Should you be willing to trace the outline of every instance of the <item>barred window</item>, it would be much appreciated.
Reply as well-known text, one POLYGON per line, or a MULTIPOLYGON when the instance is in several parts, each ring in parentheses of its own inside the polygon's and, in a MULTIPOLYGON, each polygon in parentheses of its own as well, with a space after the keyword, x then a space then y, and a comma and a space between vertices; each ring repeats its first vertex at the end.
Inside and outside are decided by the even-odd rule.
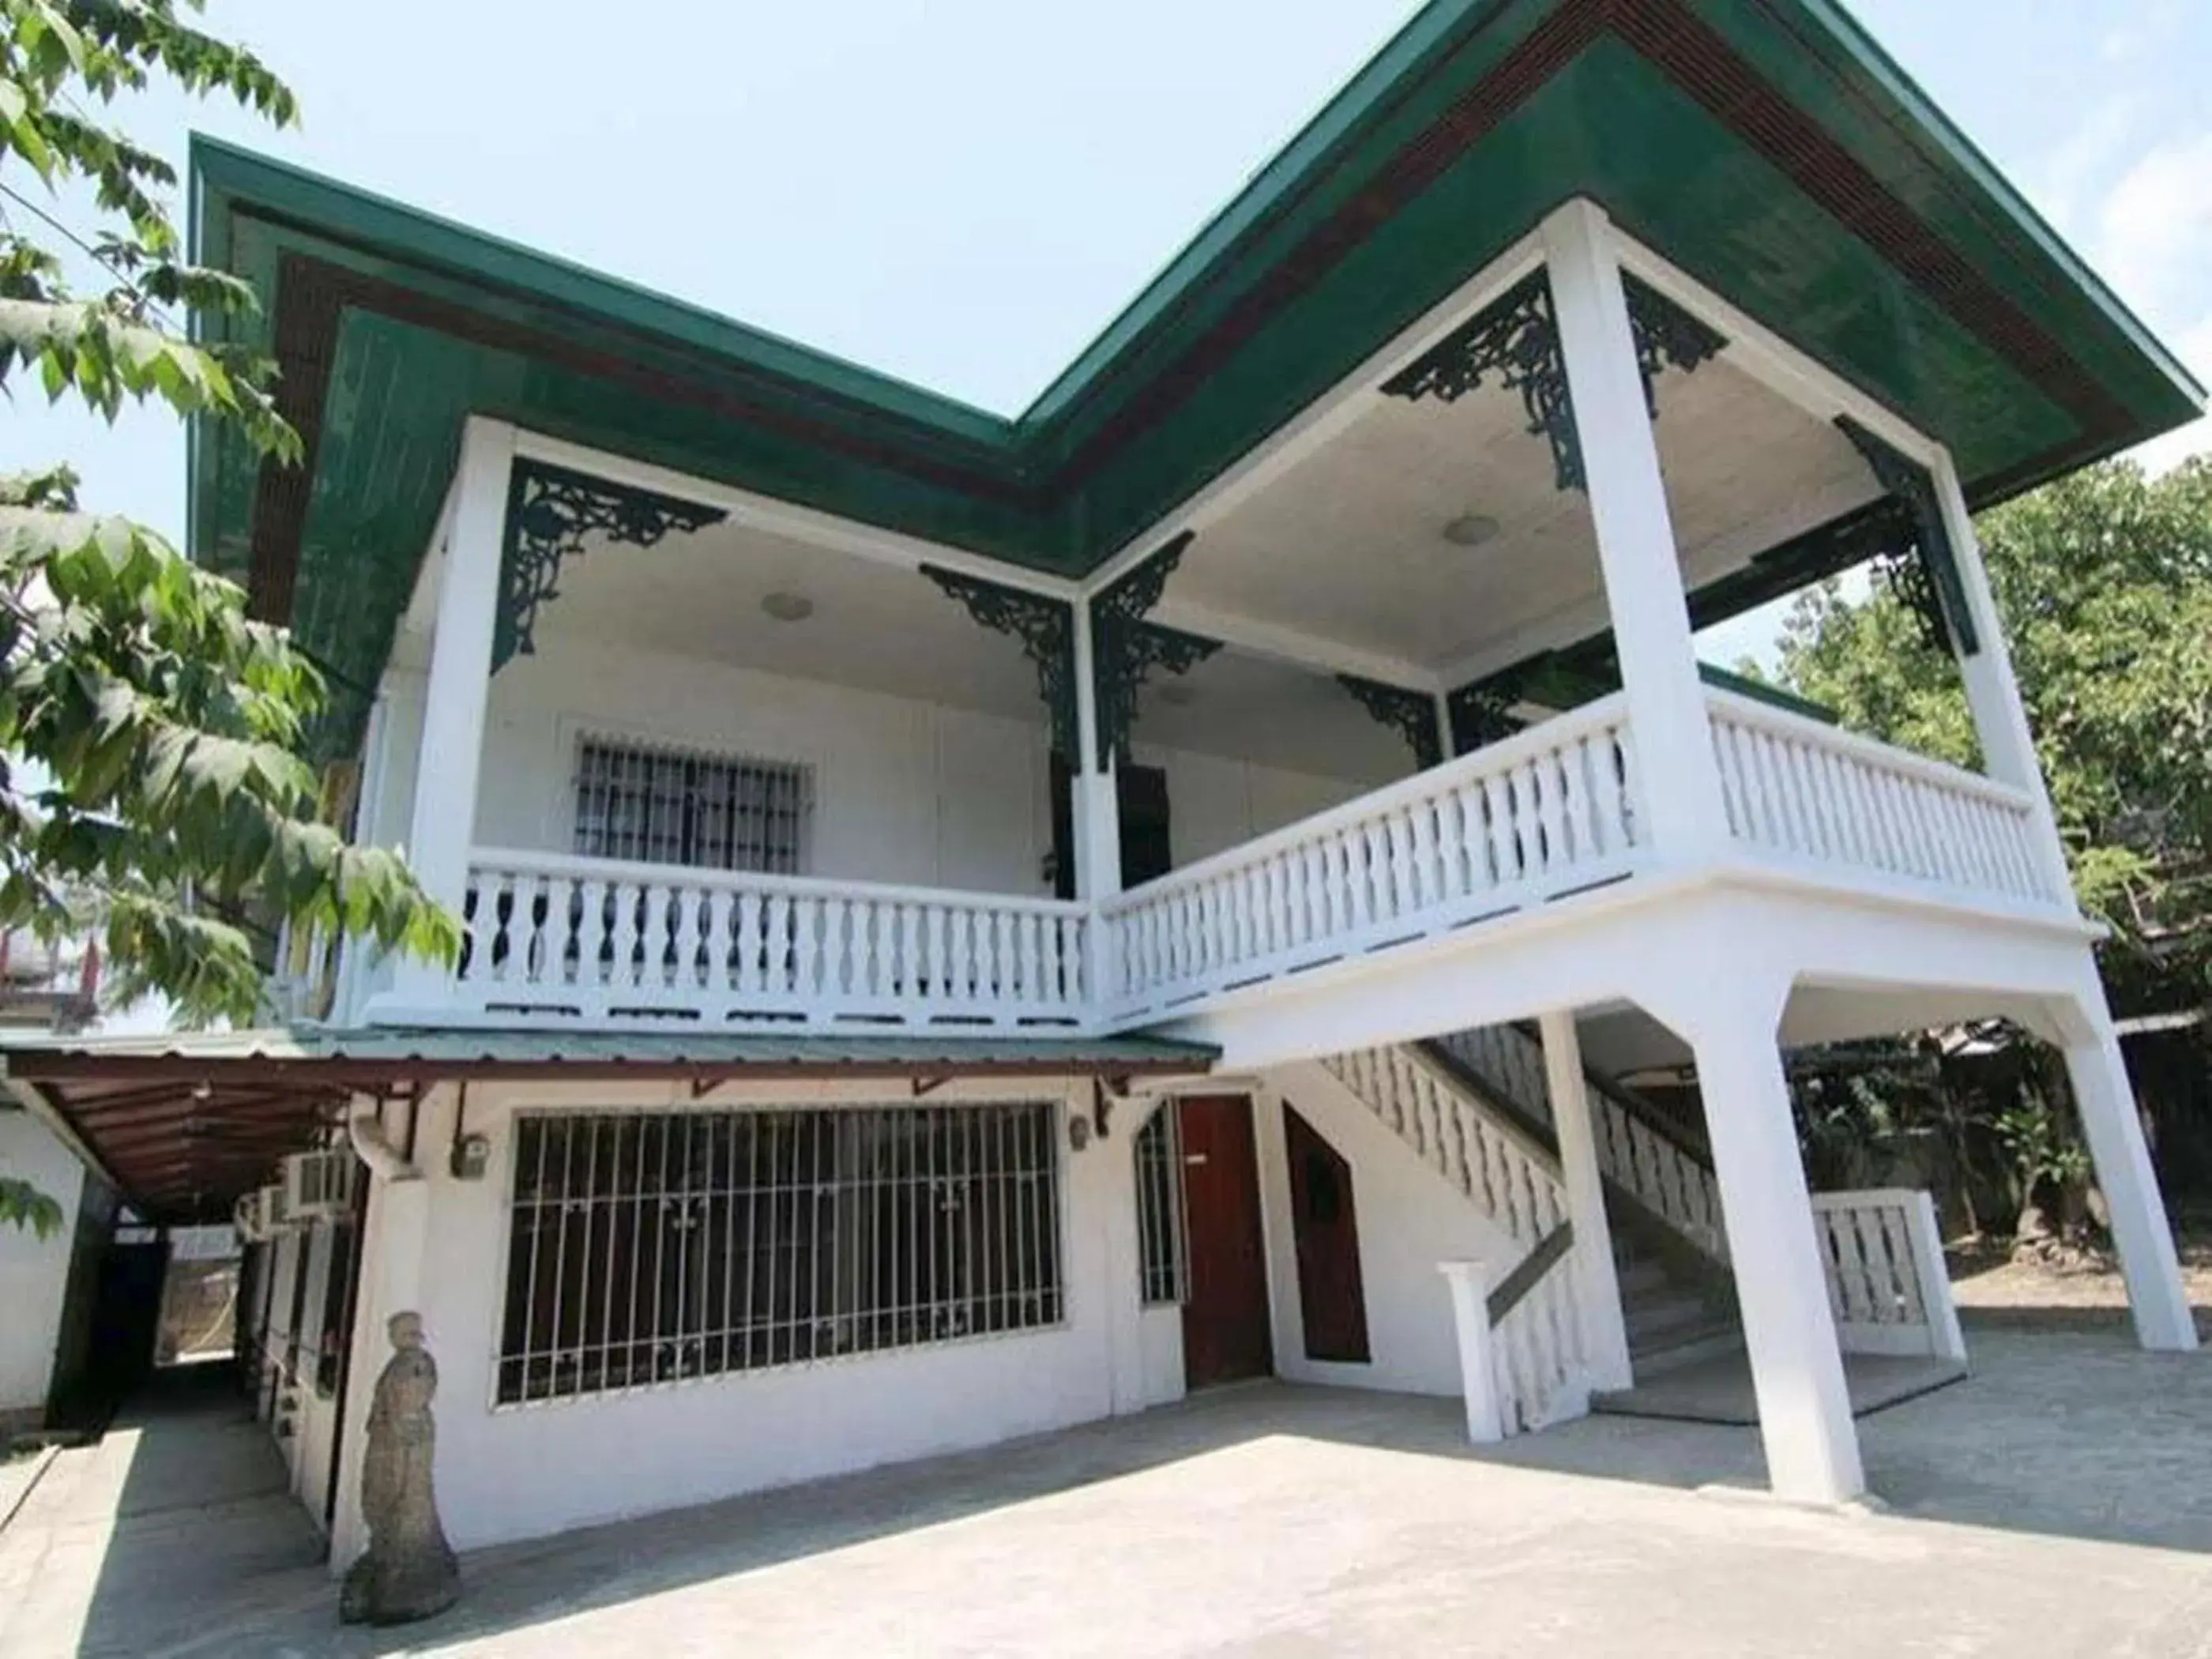
POLYGON ((579 744, 575 779, 574 852, 589 856, 767 873, 795 874, 802 872, 811 807, 811 769, 799 763, 702 755, 678 750, 586 738, 579 744))
POLYGON ((538 1401, 1054 1326, 1063 1318, 1055 1111, 1049 1103, 759 1110, 525 1115, 518 1122, 497 1399, 502 1403, 538 1401))
POLYGON ((1172 1099, 1163 1103, 1134 1139, 1139 1249, 1140 1297, 1146 1304, 1177 1304, 1188 1301, 1188 1289, 1180 1138, 1176 1104, 1172 1099))

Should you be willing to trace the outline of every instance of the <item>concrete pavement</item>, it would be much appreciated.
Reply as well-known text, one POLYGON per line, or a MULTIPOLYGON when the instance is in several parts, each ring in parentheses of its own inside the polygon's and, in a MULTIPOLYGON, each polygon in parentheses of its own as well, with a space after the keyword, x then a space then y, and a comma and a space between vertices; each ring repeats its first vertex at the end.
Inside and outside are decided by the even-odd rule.
POLYGON ((383 1632, 340 1629, 306 1520, 266 1489, 242 1491, 235 1443, 207 1507, 191 1502, 183 1453, 156 1454, 151 1425, 129 1456, 105 1447, 65 1455, 0 1543, 0 1659, 84 1653, 340 1656, 398 1652, 564 1659, 571 1656, 985 1654, 1632 1656, 2212 1654, 2212 1357, 2142 1355, 2117 1331, 1970 1330, 1974 1377, 1862 1422, 1869 1469, 1891 1513, 1818 1515, 1696 1489, 1757 1478, 1758 1443, 1747 1429, 1596 1418, 1478 1455, 1461 1442, 1455 1403, 1263 1384, 1010 1447, 647 1519, 470 1557, 463 1606, 431 1624, 383 1632), (133 1458, 166 1459, 161 1480, 130 1473, 133 1458))

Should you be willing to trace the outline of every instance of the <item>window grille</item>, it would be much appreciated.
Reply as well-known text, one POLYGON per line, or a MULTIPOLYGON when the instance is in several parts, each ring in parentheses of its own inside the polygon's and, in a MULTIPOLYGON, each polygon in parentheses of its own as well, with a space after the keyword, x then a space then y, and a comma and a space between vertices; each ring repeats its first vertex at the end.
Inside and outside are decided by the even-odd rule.
POLYGON ((1138 1222, 1140 1239, 1140 1294, 1146 1304, 1182 1304, 1188 1300, 1188 1288, 1180 1138, 1176 1102, 1164 1102, 1135 1138, 1138 1222))
POLYGON ((534 1401, 1055 1326, 1063 1317, 1055 1108, 1030 1103, 797 1110, 526 1115, 518 1121, 497 1398, 501 1403, 534 1401))
POLYGON ((579 744, 575 779, 574 852, 587 856, 766 873, 796 874, 802 871, 811 804, 811 769, 799 763, 701 755, 678 750, 586 738, 579 744))

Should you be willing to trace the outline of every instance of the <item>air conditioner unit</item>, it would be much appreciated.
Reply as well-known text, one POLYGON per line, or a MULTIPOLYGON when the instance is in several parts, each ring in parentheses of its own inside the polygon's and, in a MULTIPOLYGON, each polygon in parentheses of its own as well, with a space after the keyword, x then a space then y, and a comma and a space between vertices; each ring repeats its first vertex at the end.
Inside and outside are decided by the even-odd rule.
POLYGON ((343 1218, 350 1213, 356 1158, 349 1148, 296 1154, 285 1158, 283 1165, 283 1196, 284 1219, 288 1224, 302 1224, 319 1220, 343 1218))

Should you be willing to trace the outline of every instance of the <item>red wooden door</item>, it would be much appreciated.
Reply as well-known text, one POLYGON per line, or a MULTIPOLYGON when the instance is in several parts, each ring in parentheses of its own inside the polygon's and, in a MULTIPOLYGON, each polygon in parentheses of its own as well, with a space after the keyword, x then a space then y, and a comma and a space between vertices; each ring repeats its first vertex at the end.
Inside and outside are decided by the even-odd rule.
POLYGON ((1305 1352, 1312 1359, 1365 1363, 1370 1358, 1351 1169, 1346 1159, 1286 1102, 1284 1111, 1305 1352))
POLYGON ((1272 1346, 1251 1104, 1242 1096, 1188 1097, 1179 1102, 1189 1285, 1182 1316, 1186 1382, 1191 1389, 1271 1374, 1272 1346))

